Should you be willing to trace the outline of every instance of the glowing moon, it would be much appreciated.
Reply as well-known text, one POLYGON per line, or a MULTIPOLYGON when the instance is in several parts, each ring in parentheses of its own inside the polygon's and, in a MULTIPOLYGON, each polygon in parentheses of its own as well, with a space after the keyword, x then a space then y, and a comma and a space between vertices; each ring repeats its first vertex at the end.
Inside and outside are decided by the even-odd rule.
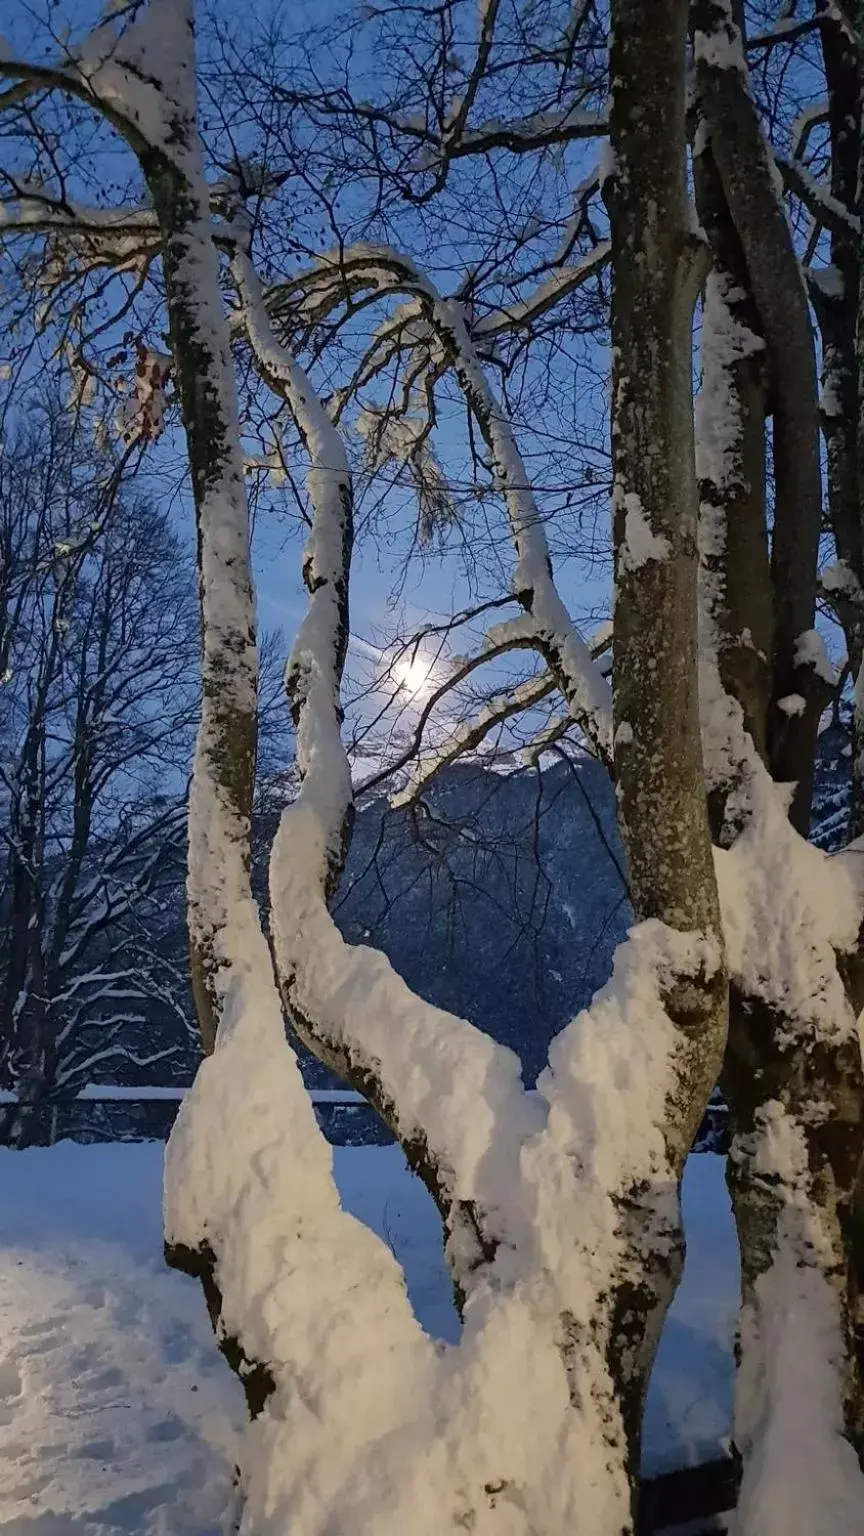
POLYGON ((391 675, 398 688, 413 701, 428 696, 435 686, 434 664, 420 654, 407 653, 392 664, 391 675))

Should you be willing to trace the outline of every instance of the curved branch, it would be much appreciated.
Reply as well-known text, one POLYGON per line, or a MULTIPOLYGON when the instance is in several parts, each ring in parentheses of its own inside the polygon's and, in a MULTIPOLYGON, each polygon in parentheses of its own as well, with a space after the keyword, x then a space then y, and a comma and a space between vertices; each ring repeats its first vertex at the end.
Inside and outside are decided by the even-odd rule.
POLYGON ((609 241, 600 243, 576 264, 563 267, 549 276, 525 299, 492 312, 473 326, 472 334, 475 339, 481 339, 517 328, 523 328, 544 314, 563 298, 580 287, 608 264, 610 255, 609 241))
MULTIPOLYGON (((515 632, 503 633, 496 639, 494 630, 487 638, 488 642, 484 649, 465 659, 427 698, 419 715, 412 741, 405 750, 386 767, 360 783, 356 791, 357 798, 364 797, 407 765, 419 752, 426 726, 435 708, 455 687, 480 667, 516 648, 536 648, 536 637, 530 625, 515 632)), ((500 631, 505 631, 507 626, 499 626, 500 631)))
POLYGON ((395 808, 413 804, 432 779, 443 769, 466 755, 479 745, 497 725, 537 705, 555 690, 555 679, 547 672, 536 677, 532 677, 506 692, 492 696, 476 716, 460 725, 443 743, 415 762, 407 783, 391 796, 390 803, 395 808))
POLYGON ((517 557, 512 589, 535 624, 538 647, 552 669, 574 719, 586 733, 595 751, 608 766, 612 760, 611 695, 607 682, 595 665, 555 586, 543 523, 513 431, 496 399, 477 356, 461 304, 443 298, 410 258, 386 246, 360 243, 321 258, 316 269, 305 278, 325 283, 342 282, 347 292, 370 288, 381 293, 401 291, 411 295, 412 311, 423 315, 443 348, 491 454, 499 487, 505 500, 517 557))
POLYGON ((816 221, 830 230, 838 230, 857 235, 860 229, 860 221, 845 205, 832 195, 829 187, 810 174, 800 162, 778 155, 775 151, 774 160, 782 177, 785 189, 799 199, 816 221))
POLYGON ((380 952, 344 942, 326 906, 342 864, 353 808, 350 769, 341 734, 340 686, 348 635, 348 577, 352 544, 350 472, 342 441, 303 373, 271 331, 258 280, 247 257, 238 254, 233 266, 250 342, 263 375, 289 402, 311 458, 308 478, 314 525, 303 563, 310 604, 287 665, 286 682, 297 731, 297 761, 302 784, 295 802, 283 811, 270 860, 271 917, 274 955, 282 992, 298 1032, 316 1055, 367 1096, 396 1132, 410 1160, 436 1200, 452 1234, 459 1234, 451 1249, 456 1282, 464 1293, 476 1282, 478 1266, 492 1258, 498 1241, 494 1220, 496 1173, 487 1167, 468 1111, 480 1080, 491 1115, 489 1133, 503 1138, 503 1162, 510 1161, 531 1124, 532 1111, 523 1091, 518 1057, 466 1022, 429 1005, 415 995, 380 952))
MULTIPOLYGON (((390 799, 393 806, 412 805, 425 787, 442 769, 474 749, 498 724, 533 707, 547 697, 558 685, 550 672, 527 679, 515 687, 490 698, 475 717, 461 723, 447 740, 417 761, 408 784, 390 799)), ((468 661, 437 693, 438 698, 477 666, 511 647, 524 646, 534 648, 536 643, 532 622, 524 617, 496 626, 488 634, 489 648, 468 661)), ((545 728, 525 749, 528 760, 534 760, 545 748, 558 740, 574 723, 569 713, 545 728)), ((408 762, 420 752, 423 731, 430 714, 428 709, 423 712, 412 745, 392 768, 376 775, 368 784, 379 783, 408 762)), ((596 661, 610 648, 612 641, 611 625, 603 625, 589 644, 591 657, 596 661)))

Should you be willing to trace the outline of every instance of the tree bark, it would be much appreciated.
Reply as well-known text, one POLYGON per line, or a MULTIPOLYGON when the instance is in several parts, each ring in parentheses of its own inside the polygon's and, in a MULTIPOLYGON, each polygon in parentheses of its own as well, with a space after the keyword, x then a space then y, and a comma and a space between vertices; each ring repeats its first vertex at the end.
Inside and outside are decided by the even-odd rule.
POLYGON ((727 805, 742 773, 740 731, 725 718, 724 694, 738 701, 743 714, 743 726, 763 762, 767 755, 768 718, 772 684, 774 599, 765 502, 766 456, 767 358, 759 317, 749 287, 746 263, 697 104, 697 141, 693 161, 697 213, 710 245, 714 264, 703 299, 703 343, 701 395, 697 405, 697 473, 699 482, 700 606, 700 681, 709 811, 714 842, 727 846, 735 831, 735 816, 727 826, 727 805))
POLYGON ((775 186, 775 168, 750 89, 741 35, 734 19, 732 0, 698 0, 694 7, 694 47, 700 108, 711 139, 712 153, 744 256, 749 283, 768 350, 774 453, 775 509, 771 559, 775 599, 772 704, 768 719, 768 755, 774 779, 795 783, 791 814, 794 825, 806 834, 809 825, 815 737, 826 691, 800 640, 812 631, 815 613, 815 584, 821 517, 818 398, 815 354, 806 292, 780 193, 775 186), (790 715, 781 702, 797 694, 806 701, 802 713, 790 715))
MULTIPOLYGON (((614 643, 615 757, 620 814, 636 914, 682 931, 706 934, 716 947, 716 967, 671 983, 665 1005, 679 1032, 676 1103, 671 1104, 667 1134, 671 1161, 680 1174, 698 1122, 717 1077, 725 1039, 726 993, 719 911, 705 798, 699 719, 697 661, 697 515, 691 387, 691 336, 697 255, 692 241, 685 176, 685 81, 687 0, 621 0, 612 7, 610 134, 613 172, 604 185, 612 236, 613 445, 615 577, 614 643)), ((629 1381, 630 1435, 635 1438, 653 1342, 652 1318, 640 1344, 642 1368, 629 1381)))
MULTIPOLYGON (((809 291, 822 338, 822 389, 820 414, 826 453, 828 511, 838 560, 852 574, 859 590, 864 590, 864 523, 861 519, 864 469, 860 463, 859 376, 861 346, 859 341, 860 235, 837 221, 830 228, 831 266, 826 274, 813 274, 809 291)), ((817 0, 820 40, 827 91, 830 153, 830 188, 832 198, 854 216, 858 210, 858 181, 861 144, 861 113, 860 46, 830 0, 817 0)), ((855 839, 864 829, 864 718, 857 688, 853 699, 850 837, 855 839)), ((835 610, 844 630, 853 684, 857 680, 864 657, 864 612, 855 592, 849 593, 840 584, 836 591, 835 610)))
MULTIPOLYGON (((757 748, 760 722, 746 672, 722 664, 732 614, 747 613, 753 575, 739 559, 742 543, 754 549, 765 536, 764 467, 758 404, 764 356, 757 307, 750 298, 747 265, 721 181, 713 175, 714 132, 697 131, 696 179, 700 215, 711 240, 715 263, 705 297, 699 451, 703 565, 703 729, 713 748, 708 761, 716 840, 728 851, 717 855, 732 978, 729 1037, 723 1075, 732 1131, 728 1178, 739 1237, 742 1269, 742 1357, 737 1389, 736 1438, 744 1459, 743 1516, 763 1477, 777 1477, 781 1459, 793 1463, 800 1506, 807 1510, 813 1471, 782 1429, 782 1378, 799 1326, 816 1338, 827 1315, 836 1338, 826 1397, 837 1420, 820 1425, 813 1461, 842 1467, 852 1445, 860 1445, 862 1422, 855 1339, 858 1292, 852 1241, 855 1193, 864 1147, 861 1051, 844 981, 840 942, 808 899, 807 882, 826 878, 824 857, 806 846, 786 818, 784 802, 757 748), (761 935, 754 947, 747 933, 761 935)), ((850 891, 846 943, 855 940, 857 900, 850 891)), ((758 599, 770 608, 779 601, 776 565, 770 592, 758 599)), ((831 1517, 843 1524, 846 1497, 837 1491, 831 1517)), ((794 514, 794 508, 778 501, 775 520, 794 514)))
POLYGON ((189 892, 188 913, 193 993, 205 1052, 213 1050, 220 1011, 221 932, 227 923, 226 900, 233 879, 223 867, 226 854, 242 866, 244 881, 248 881, 250 824, 255 770, 257 710, 257 662, 248 527, 232 361, 227 346, 227 327, 210 310, 221 302, 217 253, 209 234, 210 219, 195 121, 178 115, 174 121, 175 143, 182 144, 193 175, 185 174, 177 159, 148 148, 140 156, 162 232, 162 259, 178 390, 188 449, 195 509, 202 624, 202 713, 190 799, 189 892))
MULTIPOLYGON (((144 46, 126 67, 122 125, 146 179, 158 221, 172 352, 189 459, 195 515, 202 637, 201 714, 189 800, 187 904, 193 995, 205 1052, 213 1053, 220 1025, 247 1012, 256 989, 262 1011, 272 1002, 275 982, 250 881, 250 840, 257 729, 257 655, 248 512, 245 494, 235 382, 197 120, 192 0, 152 0, 143 16, 144 46), (141 90, 151 122, 147 137, 137 127, 141 90), (151 48, 161 28, 159 47, 151 48)), ((222 1304, 217 1253, 209 1238, 193 1248, 168 1236, 166 1261, 200 1279, 221 1350, 242 1379, 252 1417, 259 1411, 274 1385, 268 1365, 247 1359, 241 1341, 220 1318, 222 1304)), ((169 1144, 166 1166, 166 1210, 179 1195, 169 1144)))

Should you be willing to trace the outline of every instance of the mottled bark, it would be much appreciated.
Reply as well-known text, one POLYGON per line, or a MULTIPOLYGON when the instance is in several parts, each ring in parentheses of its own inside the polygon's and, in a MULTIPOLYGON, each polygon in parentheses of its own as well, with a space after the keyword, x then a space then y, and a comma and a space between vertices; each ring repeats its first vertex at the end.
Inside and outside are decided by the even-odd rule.
MULTIPOLYGON (((745 1466, 745 1488, 760 1476, 782 1354, 791 1335, 778 1310, 788 1305, 788 1271, 806 1277, 796 1308, 815 1332, 824 1313, 820 1298, 831 1296, 841 1340, 836 1383, 848 1438, 859 1447, 864 1417, 857 1364, 858 1281, 854 1248, 854 1208, 864 1149, 864 1080, 854 1013, 844 989, 844 964, 801 905, 803 845, 785 818, 761 750, 764 730, 746 670, 722 662, 729 645, 730 615, 746 615, 753 575, 740 560, 742 520, 751 526, 744 544, 754 550, 765 540, 764 465, 759 407, 763 360, 757 307, 750 297, 746 262, 720 180, 713 174, 713 137, 702 128, 697 135, 696 184, 700 215, 716 262, 705 297, 699 451, 703 573, 703 714, 716 839, 736 856, 736 840, 747 836, 768 860, 783 846, 782 877, 770 892, 770 912, 754 907, 752 920, 769 938, 776 973, 736 943, 730 947, 730 1028, 722 1081, 729 1107, 732 1134, 728 1178, 739 1239, 742 1269, 742 1356, 736 1431, 745 1466), (783 948, 808 954, 801 972, 783 966, 783 948)), ((769 612, 779 596, 773 583, 760 597, 769 612)), ((789 515, 788 503, 777 504, 776 519, 789 515)), ((733 880, 729 900, 742 899, 733 880)))
MULTIPOLYGON (((195 514, 202 644, 201 715, 189 801, 187 905, 193 997, 205 1052, 212 1053, 227 999, 244 992, 246 955, 237 950, 247 914, 252 939, 260 938, 260 923, 250 884, 250 831, 257 733, 257 652, 248 521, 233 365, 196 116, 194 35, 191 0, 151 0, 147 21, 161 20, 164 27, 164 73, 146 81, 158 92, 158 127, 145 139, 133 125, 126 133, 142 167, 158 220, 174 369, 188 453, 195 514)), ((194 1251, 180 1242, 166 1245, 166 1262, 200 1278, 222 1351, 241 1378, 253 1417, 273 1384, 266 1367, 246 1358, 241 1342, 219 1323, 218 1256, 207 1242, 194 1251)), ((134 102, 139 67, 132 65, 130 91, 134 102)))
POLYGON ((809 825, 815 736, 826 693, 812 665, 799 656, 798 641, 813 627, 821 511, 818 398, 815 353, 806 291, 781 196, 777 190, 773 160, 750 89, 741 36, 733 17, 732 0, 698 0, 694 7, 694 49, 700 110, 711 139, 712 153, 743 253, 749 284, 768 351, 770 400, 773 422, 775 513, 771 557, 775 601, 772 704, 768 720, 768 754, 774 778, 796 784, 791 814, 794 824, 805 833, 809 825), (797 693, 807 705, 799 715, 789 715, 779 703, 797 693))
MULTIPOLYGON (((860 582, 864 580, 864 531, 857 485, 858 459, 856 448, 858 403, 856 343, 861 243, 855 230, 835 221, 829 230, 831 265, 840 281, 813 287, 812 295, 823 338, 823 428, 827 447, 829 509, 839 557, 848 563, 860 582)), ((847 28, 839 24, 834 7, 825 0, 818 0, 821 46, 828 96, 831 197, 853 215, 856 211, 861 125, 859 52, 847 28)))
MULTIPOLYGON (((256 746, 257 653, 254 633, 248 526, 230 351, 205 303, 219 297, 218 256, 209 235, 209 212, 195 183, 174 160, 149 149, 140 155, 162 231, 162 258, 177 383, 188 449, 195 511, 202 620, 202 718, 194 772, 218 804, 225 838, 239 850, 247 871, 256 746)), ((213 1050, 219 1011, 217 976, 220 966, 219 935, 225 919, 218 898, 219 837, 195 818, 190 818, 189 932, 193 994, 205 1051, 213 1050), (208 837, 207 848, 192 846, 195 835, 208 837), (197 876, 206 865, 206 890, 197 876)), ((176 120, 175 132, 197 171, 200 158, 194 121, 176 120)))
MULTIPOLYGON (((703 389, 697 457, 700 503, 700 599, 703 611, 703 639, 716 659, 722 689, 742 706, 744 727, 763 761, 766 756, 771 677, 774 602, 765 501, 767 378, 765 347, 757 310, 750 291, 743 250, 731 217, 707 133, 700 127, 693 162, 697 212, 709 242, 714 264, 702 337, 711 334, 711 302, 722 306, 726 319, 722 359, 703 357, 703 389), (718 389, 726 403, 721 422, 713 420, 718 389)), ((712 832, 715 841, 723 841, 726 800, 732 763, 707 765, 712 832)))
MULTIPOLYGON (((854 314, 854 393, 856 444, 854 471, 857 487, 857 507, 852 505, 851 490, 844 520, 844 541, 860 562, 854 571, 864 583, 864 283, 861 276, 861 242, 860 223, 864 210, 864 52, 864 0, 850 0, 845 9, 852 27, 845 25, 842 13, 827 0, 817 0, 821 19, 820 34, 828 89, 832 192, 860 220, 858 232, 832 232, 831 259, 843 276, 847 316, 854 314)), ((854 400, 849 382, 845 403, 851 406, 854 400)), ((849 365, 847 336, 842 360, 849 365)))
MULTIPOLYGON (((704 795, 698 716, 696 590, 697 566, 697 512, 690 371, 693 256, 684 173, 684 43, 687 7, 678 0, 650 4, 624 0, 613 11, 611 130, 615 170, 605 185, 613 236, 613 431, 616 576, 614 655, 617 783, 635 908, 641 917, 656 917, 682 929, 718 933, 719 921, 704 795)), ((716 997, 712 988, 685 1010, 692 1025, 716 1019, 716 997)))
POLYGON ((786 1255, 821 1272, 835 1295, 846 1346, 840 1361, 846 1430, 864 1466, 864 1317, 861 1303, 863 1271, 861 1260, 859 1185, 864 1158, 864 1076, 859 1043, 853 1027, 837 1040, 825 1039, 815 1022, 796 1019, 735 984, 731 993, 729 1041, 722 1082, 731 1112, 731 1139, 727 1175, 740 1246, 743 1307, 757 1318, 761 1309, 760 1282, 786 1255), (791 1180, 784 1164, 773 1166, 772 1132, 782 1109, 783 1119, 800 1135, 807 1171, 803 1181, 791 1180))
MULTIPOLYGON (((691 347, 695 261, 686 186, 684 78, 687 0, 622 0, 612 8, 610 134, 614 169, 604 185, 612 236, 613 447, 615 575, 614 647, 616 772, 620 814, 636 914, 681 930, 702 932, 716 941, 717 969, 670 984, 666 1006, 679 1031, 678 1093, 669 1113, 668 1139, 671 1161, 679 1173, 722 1060, 726 1003, 720 923, 706 807, 699 723, 697 663, 697 513, 692 412, 691 347)), ((636 1370, 629 1373, 632 1435, 662 1311, 647 1309, 643 1298, 636 1370)))

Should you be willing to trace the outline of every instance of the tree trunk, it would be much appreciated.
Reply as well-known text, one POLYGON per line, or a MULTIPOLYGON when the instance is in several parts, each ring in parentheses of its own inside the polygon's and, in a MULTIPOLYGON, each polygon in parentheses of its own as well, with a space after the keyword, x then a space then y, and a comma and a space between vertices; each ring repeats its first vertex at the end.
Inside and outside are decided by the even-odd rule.
POLYGON ((768 757, 775 780, 795 783, 791 812, 793 824, 806 834, 809 827, 815 737, 826 694, 811 652, 815 611, 815 578, 821 520, 818 396, 814 346, 806 292, 782 199, 776 188, 775 167, 750 90, 741 34, 734 20, 732 0, 696 0, 694 7, 694 52, 701 114, 711 138, 712 153, 745 260, 748 279, 768 351, 774 442, 775 515, 771 552, 774 599, 773 691, 768 721, 768 757), (790 713, 786 701, 799 697, 805 702, 800 713, 790 713))
POLYGON ((212 1051, 219 1019, 226 957, 221 938, 230 921, 229 905, 234 891, 248 887, 250 822, 255 770, 257 710, 257 662, 247 514, 232 363, 223 316, 212 312, 221 302, 217 254, 209 232, 210 217, 195 121, 178 114, 174 120, 174 142, 183 146, 189 174, 177 160, 147 149, 141 156, 163 237, 162 257, 178 390, 188 447, 195 510, 202 623, 202 711, 190 797, 188 907, 193 993, 205 1051, 212 1051))
MULTIPOLYGON (((156 92, 146 102, 151 138, 142 138, 134 127, 127 132, 146 178, 158 220, 174 367, 189 458, 195 514, 202 635, 202 701, 188 812, 188 914, 193 995, 205 1052, 213 1053, 221 1027, 236 1025, 257 1006, 262 1026, 285 1038, 270 957, 250 883, 250 829, 255 767, 257 718, 257 653, 249 536, 234 373, 196 117, 194 41, 191 0, 152 0, 143 16, 144 44, 125 80, 134 123, 140 90, 156 92), (150 70, 141 72, 141 57, 148 58, 150 70)), ((193 1153, 187 1152, 180 1115, 166 1158, 166 1259, 200 1279, 221 1350, 242 1379, 251 1414, 258 1413, 274 1385, 267 1365, 248 1360, 233 1327, 223 1319, 217 1252, 208 1238, 193 1245, 172 1238, 170 1212, 183 1204, 194 1181, 183 1161, 207 1146, 207 1115, 196 1139, 191 1108, 193 1153)))
MULTIPOLYGON (((742 1260, 741 1365, 736 1392, 736 1440, 743 1455, 742 1522, 759 1520, 763 1500, 775 1509, 784 1478, 803 1530, 815 1528, 829 1508, 831 1529, 848 1527, 851 1501, 860 1496, 852 1451, 861 1429, 854 1337, 857 1290, 851 1246, 854 1194, 864 1146, 860 1046, 837 955, 856 941, 859 899, 846 873, 805 843, 787 820, 785 803, 754 744, 753 694, 739 668, 721 666, 732 614, 747 616, 753 576, 739 560, 742 521, 753 525, 744 541, 754 548, 764 536, 764 462, 756 411, 763 353, 758 308, 750 300, 745 256, 713 166, 714 134, 702 131, 695 169, 701 216, 716 256, 705 299, 699 459, 703 555, 703 728, 713 750, 709 754, 709 790, 714 796, 720 888, 732 980, 730 1031, 722 1082, 730 1105, 732 1139, 728 1173, 742 1260), (801 1447, 788 1417, 789 1374, 804 1336, 819 1340, 814 1377, 819 1376, 818 1428, 801 1447), (836 914, 827 916, 832 889, 838 898, 836 914)), ((789 504, 777 502, 776 519, 790 515, 789 504)))
MULTIPOLYGON (((697 664, 697 514, 692 413, 691 344, 697 253, 693 250, 685 176, 685 76, 687 0, 620 0, 612 8, 610 140, 613 170, 605 185, 612 237, 613 436, 615 579, 614 645, 616 770, 620 812, 636 914, 681 931, 705 934, 716 948, 716 963, 695 976, 670 980, 665 1005, 679 1032, 676 1101, 670 1107, 667 1145, 679 1177, 698 1122, 718 1074, 725 1038, 726 994, 719 912, 705 799, 699 720, 697 664)), ((630 1406, 629 1433, 635 1439, 654 1340, 650 1320, 630 1380, 620 1382, 630 1406)))
POLYGON ((767 359, 759 318, 750 290, 745 258, 728 206, 708 135, 697 109, 697 147, 693 160, 697 214, 711 246, 714 265, 704 293, 701 395, 697 404, 697 471, 699 482, 700 606, 700 694, 710 820, 714 842, 727 847, 740 823, 741 810, 731 797, 746 770, 751 742, 763 762, 767 755, 768 716, 772 687, 771 667, 774 601, 765 503, 767 359), (729 712, 729 698, 740 704, 743 720, 729 712))
MULTIPOLYGON (((864 658, 864 528, 861 511, 864 470, 859 462, 859 368, 857 339, 860 277, 860 237, 854 229, 835 221, 830 230, 831 267, 824 273, 813 273, 810 291, 822 338, 821 424, 826 447, 828 509, 840 570, 830 594, 844 631, 852 680, 857 681, 864 658)), ((861 122, 860 48, 834 5, 827 0, 818 0, 821 48, 828 95, 832 198, 854 217, 857 209, 861 122)), ((864 831, 864 717, 857 687, 853 698, 850 837, 855 838, 864 831)))

